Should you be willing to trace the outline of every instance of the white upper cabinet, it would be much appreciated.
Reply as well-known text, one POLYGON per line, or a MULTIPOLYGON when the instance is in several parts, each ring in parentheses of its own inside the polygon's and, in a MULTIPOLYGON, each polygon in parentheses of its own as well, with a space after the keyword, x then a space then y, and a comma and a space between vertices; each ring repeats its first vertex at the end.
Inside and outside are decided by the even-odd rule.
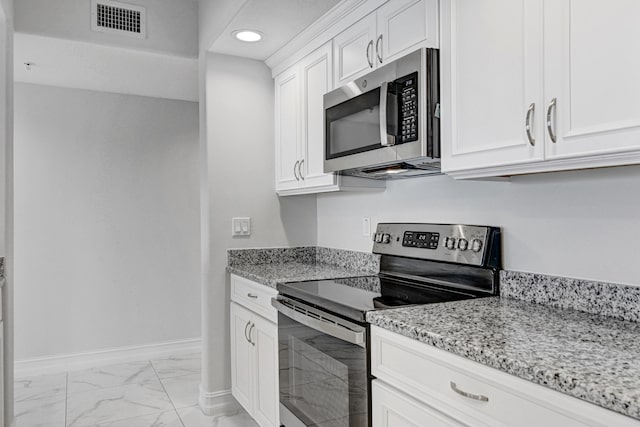
POLYGON ((640 76, 640 25, 640 3, 633 0, 613 0, 606 3, 588 0, 442 0, 441 80, 442 124, 442 163, 444 172, 458 178, 473 178, 634 164, 640 163, 640 76))
POLYGON ((335 86, 340 86, 351 81, 384 64, 400 57, 420 47, 438 47, 438 0, 390 0, 375 11, 334 37, 335 86))
POLYGON ((292 67, 284 72, 275 79, 275 114, 276 166, 276 188, 282 190, 297 188, 299 184, 298 170, 301 157, 300 152, 300 138, 301 134, 299 113, 300 97, 300 79, 298 67, 292 67))
POLYGON ((324 166, 324 117, 323 96, 333 88, 332 61, 332 54, 331 43, 327 43, 303 59, 300 64, 302 83, 302 147, 305 154, 301 171, 301 176, 304 182, 304 186, 308 188, 321 187, 336 184, 336 178, 333 173, 325 174, 323 170, 324 166))
POLYGON ((554 0, 545 2, 545 102, 549 105, 555 98, 556 104, 550 108, 550 132, 555 135, 556 142, 547 137, 547 159, 557 159, 578 156, 594 156, 607 155, 640 149, 640 29, 640 2, 633 0, 612 0, 605 2, 590 0, 554 0))
POLYGON ((376 61, 380 64, 392 61, 409 53, 422 45, 430 47, 438 47, 438 0, 391 0, 377 10, 376 14, 377 28, 378 33, 375 45, 376 51, 376 61))
POLYGON ((339 86, 352 80, 366 73, 375 67, 376 14, 372 13, 347 29, 334 38, 335 78, 339 86))
POLYGON ((286 70, 275 78, 275 117, 276 191, 280 196, 339 191, 347 188, 368 189, 380 189, 385 187, 385 182, 349 177, 344 177, 331 173, 324 173, 324 95, 333 88, 333 79, 332 42, 329 41, 286 70))
POLYGON ((542 73, 542 0, 443 0, 442 5, 441 75, 442 135, 442 166, 445 173, 469 169, 474 169, 543 160, 544 155, 542 73))

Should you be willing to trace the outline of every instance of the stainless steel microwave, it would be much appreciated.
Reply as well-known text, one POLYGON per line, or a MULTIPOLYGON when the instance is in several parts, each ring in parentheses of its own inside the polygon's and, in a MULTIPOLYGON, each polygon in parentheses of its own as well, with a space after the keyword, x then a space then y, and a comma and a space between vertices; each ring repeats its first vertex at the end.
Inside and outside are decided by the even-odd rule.
POLYGON ((377 69, 366 75, 324 95, 324 171, 376 179, 396 179, 440 173, 439 80, 439 53, 437 49, 420 49, 412 53, 377 69))

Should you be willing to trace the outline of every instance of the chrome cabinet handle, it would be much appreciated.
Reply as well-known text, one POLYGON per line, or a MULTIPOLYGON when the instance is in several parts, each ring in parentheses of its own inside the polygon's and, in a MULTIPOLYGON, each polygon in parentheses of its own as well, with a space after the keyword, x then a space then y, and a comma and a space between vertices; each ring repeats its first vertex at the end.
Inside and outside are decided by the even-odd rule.
POLYGON ((535 146, 535 139, 532 135, 531 131, 531 127, 532 117, 534 116, 535 108, 535 103, 531 103, 528 109, 526 114, 525 127, 528 140, 531 146, 535 146))
POLYGON ((488 402, 490 400, 487 396, 468 393, 459 389, 454 381, 450 381, 450 386, 453 391, 462 396, 471 399, 484 402, 488 402))
POLYGON ((254 299, 257 299, 258 297, 257 295, 250 293, 249 294, 248 292, 247 297, 254 299))
POLYGON ((251 342, 247 334, 247 329, 248 327, 251 323, 249 320, 245 326, 244 331, 245 339, 249 342, 251 342))
POLYGON ((300 181, 300 179, 297 173, 297 169, 299 162, 300 161, 296 161, 296 163, 294 165, 293 172, 294 170, 294 175, 297 181, 300 181))
POLYGON ((556 110, 555 109, 557 104, 557 98, 553 98, 549 104, 547 110, 547 115, 546 119, 547 123, 547 127, 548 133, 550 138, 553 143, 556 143, 557 139, 555 133, 553 129, 552 118, 552 112, 556 110))
POLYGON ((370 40, 366 48, 366 53, 367 61, 371 69, 372 67, 373 69, 374 64, 373 60, 372 60, 370 52, 372 53, 373 44, 373 40, 370 40))
POLYGON ((302 159, 299 164, 298 169, 298 173, 301 179, 304 181, 305 178, 303 173, 302 168, 304 163, 304 159, 302 159))
POLYGON ((381 34, 380 34, 376 41, 376 55, 379 62, 381 64, 383 63, 383 59, 379 48, 380 43, 382 40, 383 35, 381 34))
POLYGON ((255 324, 252 324, 251 328, 249 330, 249 341, 254 347, 255 345, 255 341, 254 343, 251 339, 251 334, 254 328, 255 328, 255 324))

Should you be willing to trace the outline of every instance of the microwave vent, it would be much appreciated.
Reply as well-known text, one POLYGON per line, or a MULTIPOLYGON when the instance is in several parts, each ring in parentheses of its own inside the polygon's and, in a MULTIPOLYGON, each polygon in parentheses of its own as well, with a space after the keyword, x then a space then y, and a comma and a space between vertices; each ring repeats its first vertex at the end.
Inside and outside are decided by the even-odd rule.
POLYGON ((137 38, 146 38, 146 8, 110 0, 92 0, 92 30, 98 32, 119 34, 137 38))
POLYGON ((378 180, 395 180, 433 175, 442 175, 440 162, 436 161, 427 162, 412 164, 414 163, 402 162, 379 166, 372 168, 361 168, 342 171, 339 174, 378 180))

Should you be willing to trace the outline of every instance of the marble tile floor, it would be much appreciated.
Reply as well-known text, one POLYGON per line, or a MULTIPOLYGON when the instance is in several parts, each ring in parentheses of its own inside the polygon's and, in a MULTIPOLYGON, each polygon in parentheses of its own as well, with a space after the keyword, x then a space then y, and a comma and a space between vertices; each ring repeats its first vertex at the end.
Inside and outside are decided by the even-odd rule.
POLYGON ((241 409, 232 414, 214 417, 205 416, 198 407, 198 390, 200 379, 200 354, 189 354, 154 360, 125 363, 57 374, 15 379, 15 399, 16 427, 258 427, 251 417, 241 409))

